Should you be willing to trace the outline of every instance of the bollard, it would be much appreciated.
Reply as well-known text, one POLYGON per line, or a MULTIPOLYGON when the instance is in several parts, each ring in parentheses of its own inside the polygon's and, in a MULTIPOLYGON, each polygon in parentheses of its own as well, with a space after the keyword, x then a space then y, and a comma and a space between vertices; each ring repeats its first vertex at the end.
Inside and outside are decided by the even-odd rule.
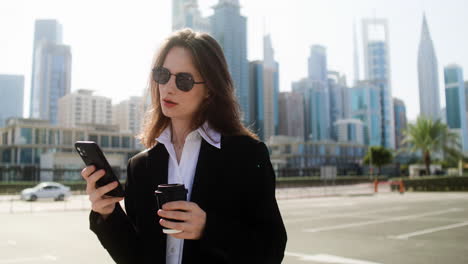
POLYGON ((399 189, 400 194, 403 194, 405 191, 404 184, 403 180, 400 180, 399 189))
POLYGON ((376 178, 374 181, 374 193, 378 193, 378 181, 376 178))

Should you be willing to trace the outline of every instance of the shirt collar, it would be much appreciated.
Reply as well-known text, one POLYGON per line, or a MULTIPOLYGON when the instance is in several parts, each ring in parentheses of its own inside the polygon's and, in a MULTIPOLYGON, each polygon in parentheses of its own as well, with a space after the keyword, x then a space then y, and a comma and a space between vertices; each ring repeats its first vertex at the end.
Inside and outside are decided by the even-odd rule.
POLYGON ((213 146, 218 148, 219 150, 221 147, 221 134, 209 126, 209 125, 207 121, 205 121, 205 122, 202 126, 197 129, 198 133, 203 137, 203 139, 213 146))
MULTIPOLYGON (((187 136, 187 140, 189 140, 194 136, 198 135, 200 136, 206 141, 213 146, 219 149, 221 148, 221 134, 215 130, 210 127, 207 121, 205 121, 205 123, 197 129, 193 131, 187 136)), ((160 143, 167 145, 168 144, 172 144, 171 139, 171 127, 169 124, 164 130, 156 140, 160 143)))

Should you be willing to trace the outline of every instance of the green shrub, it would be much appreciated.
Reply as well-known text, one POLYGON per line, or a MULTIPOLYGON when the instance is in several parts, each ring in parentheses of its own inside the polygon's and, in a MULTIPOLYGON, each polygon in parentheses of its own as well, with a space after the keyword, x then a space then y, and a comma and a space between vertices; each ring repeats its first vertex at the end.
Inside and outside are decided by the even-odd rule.
POLYGON ((468 191, 468 177, 464 176, 464 177, 435 176, 434 176, 430 177, 419 178, 409 179, 403 179, 404 185, 406 190, 419 191, 468 191))

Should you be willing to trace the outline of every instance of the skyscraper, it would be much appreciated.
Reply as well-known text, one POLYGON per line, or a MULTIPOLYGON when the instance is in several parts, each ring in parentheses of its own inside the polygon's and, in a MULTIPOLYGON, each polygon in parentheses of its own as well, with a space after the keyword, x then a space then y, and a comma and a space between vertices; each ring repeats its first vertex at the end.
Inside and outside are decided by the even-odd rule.
POLYGON ((278 134, 288 136, 300 138, 302 141, 304 138, 304 134, 305 130, 304 123, 304 104, 303 95, 299 93, 295 92, 282 92, 279 96, 279 130, 278 134))
POLYGON ((330 139, 329 98, 328 88, 322 84, 324 83, 320 81, 315 81, 308 78, 305 78, 292 84, 292 90, 295 92, 301 93, 304 99, 304 104, 305 112, 304 116, 305 120, 304 122, 305 126, 305 140, 321 141, 325 141, 330 139))
MULTIPOLYGON (((464 86, 465 84, 465 99, 466 107, 467 117, 468 119, 468 81, 465 81, 464 86)), ((468 124, 468 120, 467 119, 467 124, 468 124)))
POLYGON ((263 92, 265 122, 264 125, 264 140, 267 141, 272 136, 277 134, 278 128, 278 105, 279 83, 279 79, 278 64, 274 58, 274 51, 272 46, 271 39, 270 35, 266 35, 263 40, 264 42, 264 49, 263 72, 263 86, 264 94, 263 92))
POLYGON ((58 104, 58 99, 71 92, 71 54, 70 47, 66 45, 58 45, 45 41, 38 45, 36 52, 36 56, 35 60, 36 64, 34 76, 34 90, 32 95, 31 108, 31 117, 48 120, 53 124, 57 124, 58 104))
POLYGON ((358 44, 357 39, 356 26, 354 21, 353 24, 353 53, 354 79, 354 84, 358 84, 357 83, 360 79, 360 70, 359 63, 358 44))
POLYGON ((437 59, 431 37, 429 31, 425 15, 423 15, 422 27, 418 55, 418 70, 420 109, 420 115, 435 121, 440 118, 440 106, 439 89, 438 66, 437 59))
POLYGON ((190 28, 196 31, 206 32, 210 32, 210 26, 208 18, 202 17, 198 6, 197 0, 172 0, 172 29, 173 31, 184 28, 190 28))
POLYGON ((373 82, 379 89, 382 122, 381 123, 381 133, 382 133, 380 145, 388 148, 395 149, 395 143, 393 103, 391 88, 389 45, 388 30, 387 21, 384 19, 365 19, 363 22, 363 39, 364 55, 365 79, 373 82))
POLYGON ((259 60, 249 62, 249 99, 250 117, 249 115, 250 125, 251 129, 262 139, 263 139, 265 118, 263 108, 264 110, 264 93, 263 86, 264 88, 263 69, 263 61, 259 60))
POLYGON ((405 104, 402 100, 395 98, 393 100, 394 105, 395 123, 395 132, 396 148, 398 148, 402 147, 401 141, 402 142, 404 138, 403 130, 404 131, 405 130, 407 126, 406 109, 405 104))
POLYGON ((447 123, 448 127, 452 129, 459 130, 459 134, 461 135, 461 140, 462 148, 463 152, 468 153, 468 129, 467 124, 466 97, 464 84, 463 77, 463 71, 461 67, 455 64, 445 66, 444 71, 444 76, 446 99, 446 103, 447 123))
POLYGON ((240 6, 238 0, 220 0, 218 4, 214 8, 214 12, 210 19, 210 26, 212 35, 220 44, 223 49, 227 62, 229 70, 232 76, 236 93, 244 119, 244 124, 249 124, 250 110, 249 101, 249 63, 247 59, 247 17, 240 15, 240 6))
POLYGON ((355 86, 350 89, 350 102, 351 118, 358 119, 364 123, 364 130, 365 143, 372 146, 380 146, 382 141, 381 137, 382 137, 381 115, 382 115, 380 99, 380 89, 371 82, 369 81, 360 81, 355 86))
POLYGON ((304 78, 300 80, 292 83, 292 91, 301 94, 303 102, 304 108, 304 141, 308 141, 312 139, 312 110, 311 106, 312 90, 312 81, 308 78, 304 78))
POLYGON ((54 43, 58 44, 62 43, 62 26, 55 20, 35 20, 35 28, 32 58, 33 64, 32 62, 32 67, 30 103, 30 117, 34 116, 33 115, 33 95, 37 94, 35 91, 35 87, 34 76, 36 65, 36 51, 40 43, 45 41, 46 42, 54 43))
POLYGON ((346 85, 346 80, 345 76, 340 75, 340 73, 335 71, 328 71, 328 77, 329 99, 330 118, 331 136, 332 139, 337 140, 338 136, 336 127, 334 123, 338 120, 347 118, 349 113, 349 106, 348 89, 346 85))
POLYGON ((24 77, 21 75, 0 75, 0 127, 5 126, 5 123, 8 118, 15 117, 22 118, 23 114, 24 77))
POLYGON ((36 20, 35 37, 33 56, 33 67, 31 91, 30 112, 30 117, 48 120, 53 124, 57 124, 58 99, 66 94, 70 92, 71 80, 71 52, 69 46, 61 44, 61 26, 54 20, 36 20))
POLYGON ((308 78, 311 82, 310 90, 311 89, 310 105, 309 109, 311 116, 310 122, 311 134, 311 139, 316 141, 329 140, 331 135, 330 112, 330 107, 328 83, 328 74, 327 61, 326 48, 320 45, 313 45, 311 48, 310 55, 308 59, 308 78))
POLYGON ((278 105, 279 83, 278 63, 274 59, 274 51, 272 47, 270 35, 266 35, 264 38, 264 57, 263 61, 254 61, 249 64, 250 91, 249 95, 250 105, 250 120, 251 124, 258 135, 263 141, 268 141, 270 137, 278 133, 279 126, 278 105))
POLYGON ((308 78, 315 81, 320 81, 326 84, 327 80, 327 76, 328 72, 327 66, 327 62, 326 47, 319 45, 311 45, 310 55, 308 59, 308 78))

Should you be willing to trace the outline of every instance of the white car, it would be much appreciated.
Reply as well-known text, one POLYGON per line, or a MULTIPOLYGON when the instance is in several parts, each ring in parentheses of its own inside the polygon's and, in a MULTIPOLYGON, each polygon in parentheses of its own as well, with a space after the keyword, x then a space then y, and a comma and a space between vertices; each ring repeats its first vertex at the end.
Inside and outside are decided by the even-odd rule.
POLYGON ((21 191, 21 200, 35 201, 39 198, 53 198, 57 201, 62 201, 67 197, 71 196, 70 187, 65 186, 59 183, 51 182, 42 182, 34 187, 25 189, 21 191))

